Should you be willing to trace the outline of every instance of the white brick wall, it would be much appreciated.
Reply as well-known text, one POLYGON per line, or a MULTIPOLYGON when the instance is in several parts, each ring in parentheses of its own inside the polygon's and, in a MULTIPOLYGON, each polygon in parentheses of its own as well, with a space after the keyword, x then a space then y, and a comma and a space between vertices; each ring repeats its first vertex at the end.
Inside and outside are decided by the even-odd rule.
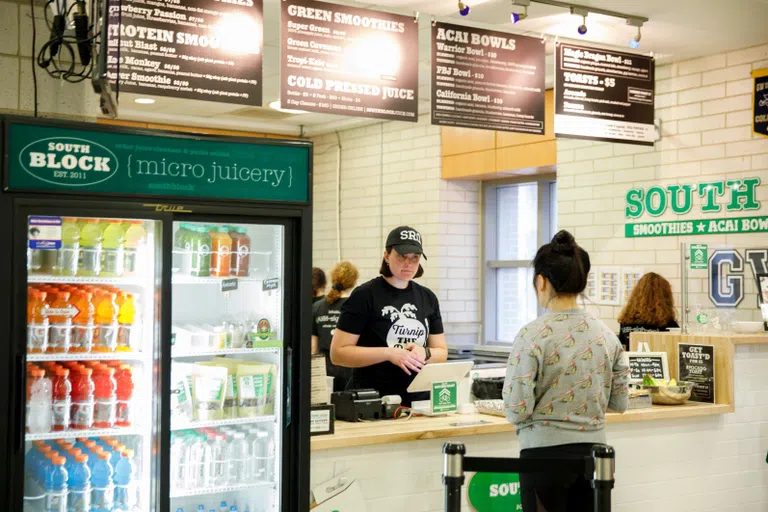
MULTIPOLYGON (((766 460, 768 439, 768 347, 741 346, 736 348, 735 365, 736 412, 729 415, 675 420, 612 424, 607 425, 607 441, 616 449, 616 486, 613 493, 613 511, 618 512, 764 512, 768 509, 768 466, 766 460)), ((442 476, 442 446, 447 438, 403 443, 312 452, 311 467, 311 483, 317 484, 333 477, 334 469, 360 481, 367 508, 359 512, 444 512, 442 476)), ((469 456, 514 457, 519 456, 519 446, 514 433, 464 437, 450 441, 465 443, 469 456)), ((470 510, 465 502, 463 510, 470 510)))
MULTIPOLYGON (((32 114, 34 107, 34 92, 31 55, 31 30, 32 26, 29 5, 0 1, 0 113, 25 114, 32 114)), ((38 67, 37 72, 38 94, 38 109, 40 115, 49 115, 92 119, 98 114, 98 97, 93 93, 89 80, 79 84, 72 84, 50 77, 46 71, 38 67)), ((36 46, 38 50, 49 37, 41 7, 35 7, 35 15, 37 30, 36 46)))
MULTIPOLYGON (((762 179, 757 195, 763 202, 768 195, 768 140, 751 133, 751 70, 766 66, 767 44, 757 47, 659 67, 657 71, 657 117, 662 120, 663 137, 653 148, 561 139, 558 143, 558 186, 558 226, 573 231, 578 241, 590 250, 594 262, 603 265, 639 265, 646 271, 656 271, 671 280, 679 306, 680 294, 679 246, 681 242, 707 243, 711 247, 728 243, 739 249, 768 246, 768 236, 759 234, 736 236, 723 235, 625 239, 623 229, 625 222, 625 195, 630 188, 755 176, 762 179), (591 224, 588 216, 594 213, 591 224)), ((698 271, 690 282, 690 303, 711 307, 707 292, 705 271, 698 271)), ((735 319, 758 319, 755 299, 748 294, 735 315, 735 319)), ((609 325, 616 329, 620 307, 600 306, 599 311, 609 325)), ((694 207, 688 218, 707 218, 699 209, 701 199, 694 194, 694 207)), ((753 281, 747 268, 746 290, 752 293, 753 281)), ((765 216, 768 206, 766 202, 757 214, 765 216)), ((670 220, 676 216, 669 213, 659 219, 670 220)), ((633 222, 645 222, 651 220, 647 215, 633 222)), ((718 217, 728 216, 724 210, 718 217)))
MULTIPOLYGON (((422 116, 417 124, 388 122, 341 132, 341 258, 357 265, 361 273, 360 284, 378 275, 386 236, 391 229, 402 224, 412 225, 422 233, 428 261, 424 262, 425 274, 420 282, 434 290, 440 301, 449 343, 476 343, 479 327, 479 183, 475 182, 443 181, 440 177, 441 160, 439 127, 430 126, 428 116, 422 116)), ((313 264, 329 272, 338 260, 336 226, 336 193, 337 137, 336 133, 315 137, 313 264)))

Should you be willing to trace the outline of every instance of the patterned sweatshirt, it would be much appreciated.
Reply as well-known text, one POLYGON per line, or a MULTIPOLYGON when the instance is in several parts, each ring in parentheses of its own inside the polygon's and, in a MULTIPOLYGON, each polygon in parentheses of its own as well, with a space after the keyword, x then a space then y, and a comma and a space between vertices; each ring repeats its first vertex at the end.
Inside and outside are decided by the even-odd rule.
POLYGON ((629 366, 620 342, 603 322, 580 309, 562 311, 545 313, 522 329, 514 341, 508 362, 503 394, 507 420, 515 425, 521 449, 577 443, 605 443, 604 424, 607 407, 617 412, 625 412, 628 404, 629 366))

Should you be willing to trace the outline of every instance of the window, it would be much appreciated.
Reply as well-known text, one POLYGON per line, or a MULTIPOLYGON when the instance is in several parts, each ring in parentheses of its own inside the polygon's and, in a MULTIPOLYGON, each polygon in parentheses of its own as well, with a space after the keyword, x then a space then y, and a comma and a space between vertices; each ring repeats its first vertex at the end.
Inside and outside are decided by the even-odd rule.
POLYGON ((539 314, 539 308, 532 285, 533 279, 532 261, 539 247, 551 239, 556 231, 556 183, 549 177, 538 181, 503 184, 488 184, 485 188, 484 232, 485 236, 484 259, 484 340, 490 344, 511 344, 518 331, 539 314))

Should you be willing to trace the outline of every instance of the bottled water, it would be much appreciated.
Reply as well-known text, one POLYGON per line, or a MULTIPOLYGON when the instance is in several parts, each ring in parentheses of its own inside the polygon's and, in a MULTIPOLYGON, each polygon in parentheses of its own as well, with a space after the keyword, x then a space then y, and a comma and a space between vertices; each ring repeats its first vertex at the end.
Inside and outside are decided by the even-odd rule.
POLYGON ((183 437, 174 433, 172 437, 170 452, 170 485, 172 489, 179 490, 184 488, 186 483, 187 453, 187 448, 183 437))
POLYGON ((210 472, 211 448, 203 434, 194 433, 190 435, 191 441, 189 447, 188 478, 188 488, 201 488, 210 486, 210 472))
POLYGON ((262 481, 268 481, 267 470, 269 464, 268 457, 268 434, 265 430, 256 429, 254 435, 249 454, 252 462, 252 478, 262 481))
POLYGON ((233 435, 229 445, 227 459, 228 463, 227 484, 234 485, 247 482, 247 467, 248 447, 245 438, 245 434, 239 432, 233 435))
POLYGON ((211 449, 210 480, 210 485, 215 487, 225 485, 227 481, 226 436, 222 434, 209 434, 208 441, 211 449))
POLYGON ((46 433, 51 432, 53 423, 52 412, 52 383, 45 375, 45 371, 41 369, 33 369, 27 376, 27 395, 26 424, 27 432, 34 433, 46 433))
POLYGON ((229 510, 226 501, 221 501, 219 507, 219 512, 228 512, 229 510))

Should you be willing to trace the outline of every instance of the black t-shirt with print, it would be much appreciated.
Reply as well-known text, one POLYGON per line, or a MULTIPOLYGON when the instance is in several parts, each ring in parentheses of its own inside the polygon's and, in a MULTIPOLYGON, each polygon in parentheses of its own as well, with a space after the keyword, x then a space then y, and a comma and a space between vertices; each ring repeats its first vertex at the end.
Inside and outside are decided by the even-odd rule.
MULTIPOLYGON (((398 289, 389 284, 383 277, 379 276, 355 289, 343 306, 337 328, 349 333, 360 335, 357 345, 363 347, 394 347, 403 349, 408 343, 416 343, 421 346, 426 346, 429 334, 442 334, 444 331, 437 297, 431 290, 411 281, 406 289, 398 289)), ((373 388, 378 390, 382 396, 392 394, 401 396, 406 404, 410 402, 406 389, 415 377, 414 371, 410 376, 389 361, 385 361, 371 366, 354 370, 353 383, 356 388, 373 388)))
POLYGON ((342 386, 340 382, 334 382, 334 389, 344 389, 346 382, 352 375, 352 369, 341 367, 332 364, 329 356, 331 343, 341 312, 341 307, 347 299, 342 298, 330 305, 327 300, 317 301, 313 306, 312 336, 313 335, 318 337, 318 342, 319 352, 325 355, 327 375, 344 381, 342 386))
POLYGON ((673 319, 666 325, 661 327, 648 325, 634 324, 620 324, 620 331, 618 337, 625 350, 629 351, 630 336, 632 332, 653 332, 666 331, 670 328, 678 328, 679 326, 677 322, 673 319))

